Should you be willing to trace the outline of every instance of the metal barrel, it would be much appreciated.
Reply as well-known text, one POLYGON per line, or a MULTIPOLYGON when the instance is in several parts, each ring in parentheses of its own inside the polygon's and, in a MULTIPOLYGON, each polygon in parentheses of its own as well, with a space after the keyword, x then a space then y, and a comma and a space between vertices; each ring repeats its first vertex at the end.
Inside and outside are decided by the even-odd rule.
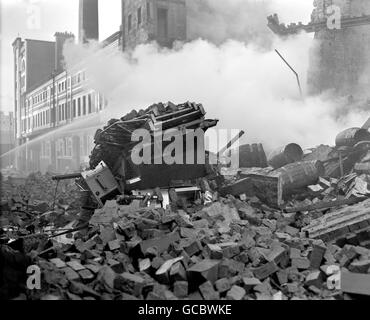
POLYGON ((52 178, 53 181, 58 181, 74 179, 80 178, 82 177, 81 173, 74 173, 70 174, 54 176, 52 178))
POLYGON ((303 154, 304 154, 302 149, 298 144, 294 143, 290 143, 271 152, 268 158, 268 164, 275 169, 281 168, 282 167, 288 164, 303 160, 303 154))
POLYGON ((283 194, 289 193, 297 189, 301 188, 317 183, 319 177, 325 175, 325 169, 322 162, 317 160, 312 161, 305 161, 293 163, 287 165, 274 171, 273 174, 281 177, 283 189, 283 194))
POLYGON ((244 168, 260 167, 263 168, 267 167, 267 160, 265 152, 262 144, 253 144, 251 145, 247 144, 239 147, 239 167, 244 168))
POLYGON ((370 141, 370 133, 368 130, 360 128, 350 128, 341 132, 337 135, 336 140, 335 142, 337 147, 352 147, 359 142, 364 141, 370 141))

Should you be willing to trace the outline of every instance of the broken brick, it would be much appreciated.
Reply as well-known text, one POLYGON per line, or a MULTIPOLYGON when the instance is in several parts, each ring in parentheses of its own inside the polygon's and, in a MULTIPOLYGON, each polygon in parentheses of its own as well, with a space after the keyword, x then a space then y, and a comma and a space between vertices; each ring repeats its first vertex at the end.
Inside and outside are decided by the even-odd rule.
POLYGON ((180 298, 184 298, 188 296, 188 282, 186 281, 176 281, 174 284, 174 293, 176 297, 180 298))
POLYGON ((358 261, 354 261, 348 266, 348 270, 354 273, 368 273, 368 271, 370 267, 370 260, 360 260, 358 261))
POLYGON ((198 253, 202 250, 202 246, 200 242, 197 240, 188 240, 188 244, 183 247, 184 250, 190 257, 198 253))
POLYGON ((295 267, 300 270, 304 270, 309 268, 310 266, 310 260, 306 258, 300 257, 302 258, 293 258, 291 261, 292 266, 295 267))
POLYGON ((113 251, 120 249, 121 245, 120 244, 120 240, 114 240, 109 242, 108 243, 109 248, 112 252, 113 251))
POLYGON ((253 272, 256 278, 260 280, 262 280, 268 277, 278 271, 278 267, 276 266, 275 262, 271 261, 271 262, 265 264, 257 268, 253 269, 253 272))
POLYGON ((243 281, 245 289, 248 291, 252 289, 254 287, 262 283, 261 282, 259 279, 256 278, 253 278, 243 277, 243 281))
POLYGON ((235 285, 227 292, 226 297, 229 300, 242 300, 246 293, 245 289, 244 289, 241 287, 235 285))
POLYGON ((114 280, 114 288, 116 289, 135 296, 137 297, 140 296, 145 280, 140 276, 132 274, 126 272, 116 276, 114 280))
POLYGON ((189 277, 189 278, 196 277, 194 278, 201 276, 202 279, 208 280, 212 283, 214 283, 218 278, 218 269, 220 262, 221 261, 216 260, 204 259, 191 267, 187 270, 189 277))
POLYGON ((218 300, 219 298, 219 293, 215 291, 213 286, 211 282, 209 281, 206 282, 199 286, 199 290, 205 301, 206 300, 218 300))
POLYGON ((318 269, 320 266, 324 257, 326 250, 326 248, 321 246, 315 245, 314 245, 312 250, 309 256, 310 262, 310 269, 318 269))
POLYGON ((221 293, 225 292, 229 290, 230 290, 231 286, 230 282, 227 278, 224 278, 217 280, 215 283, 216 290, 221 293))
POLYGON ((186 270, 185 269, 181 261, 179 261, 172 266, 170 270, 170 278, 172 282, 177 281, 187 280, 186 270))
POLYGON ((305 281, 305 285, 309 287, 312 286, 319 288, 323 287, 322 286, 323 280, 321 272, 318 270, 316 271, 314 271, 307 275, 305 281))
POLYGON ((223 252, 221 248, 218 245, 214 244, 207 244, 207 246, 205 247, 207 251, 209 256, 211 259, 220 260, 223 258, 223 252))

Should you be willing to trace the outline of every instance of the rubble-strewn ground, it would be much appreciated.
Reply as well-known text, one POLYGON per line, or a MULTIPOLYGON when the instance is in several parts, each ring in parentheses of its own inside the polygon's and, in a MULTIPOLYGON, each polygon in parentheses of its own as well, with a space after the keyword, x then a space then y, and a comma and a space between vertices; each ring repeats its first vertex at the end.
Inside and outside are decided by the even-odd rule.
MULTIPOLYGON (((178 195, 174 189, 168 190, 169 204, 164 207, 148 204, 147 199, 128 201, 122 197, 110 198, 101 209, 88 192, 79 190, 72 181, 53 182, 50 175, 32 174, 25 180, 13 173, 10 178, 1 179, 0 260, 0 298, 36 299, 109 300, 144 299, 148 300, 197 299, 213 300, 222 299, 240 300, 333 299, 351 299, 363 295, 370 295, 370 198, 370 132, 359 128, 351 128, 337 135, 335 147, 320 146, 305 154, 299 145, 291 144, 274 152, 268 160, 261 145, 241 146, 239 156, 245 166, 262 166, 258 168, 231 168, 221 161, 218 166, 207 165, 195 175, 183 166, 175 173, 181 177, 184 186, 197 185, 200 195, 190 200, 178 195), (39 265, 42 276, 40 290, 26 289, 26 270, 29 265, 39 265)), ((123 150, 130 154, 124 131, 130 132, 148 117, 155 128, 156 119, 171 119, 165 121, 171 129, 187 121, 193 126, 207 128, 217 125, 217 120, 204 120, 205 111, 201 105, 187 103, 178 106, 169 103, 150 106, 147 111, 133 112, 118 120, 111 120, 103 130, 98 131, 95 137, 96 147, 92 152, 90 164, 92 168, 103 159, 117 180, 124 181, 123 176, 113 169, 121 166, 123 150)), ((155 167, 150 167, 154 174, 149 180, 142 171, 143 185, 155 185, 165 175, 161 188, 174 177, 168 167, 158 175, 155 167)), ((159 200, 162 192, 157 188, 155 194, 159 200)))
MULTIPOLYGON (((354 227, 332 242, 309 238, 305 229, 314 228, 316 219, 335 214, 341 207, 345 217, 348 209, 356 214, 369 212, 370 200, 357 204, 305 211, 273 209, 254 197, 244 195, 219 197, 215 194, 213 202, 203 206, 201 199, 191 203, 171 204, 170 208, 149 208, 136 201, 129 205, 118 205, 115 200, 108 201, 102 209, 80 208, 81 194, 74 186, 73 181, 60 183, 56 194, 56 184, 46 175, 33 174, 25 180, 10 180, 2 181, 1 247, 3 260, 1 293, 3 298, 34 299, 116 299, 120 300, 135 299, 226 299, 239 300, 262 299, 333 299, 356 298, 347 282, 346 292, 335 287, 328 279, 338 267, 349 271, 348 276, 356 273, 364 276, 365 286, 370 276, 370 250, 368 216, 354 227), (26 290, 25 267, 31 263, 40 266, 42 273, 41 290, 26 290), (76 228, 81 230, 56 237, 69 228, 76 228)), ((353 180, 368 178, 355 175, 343 179, 321 180, 318 185, 306 189, 305 200, 297 200, 297 196, 290 198, 289 208, 315 205, 341 194, 345 195, 356 186, 353 180)))

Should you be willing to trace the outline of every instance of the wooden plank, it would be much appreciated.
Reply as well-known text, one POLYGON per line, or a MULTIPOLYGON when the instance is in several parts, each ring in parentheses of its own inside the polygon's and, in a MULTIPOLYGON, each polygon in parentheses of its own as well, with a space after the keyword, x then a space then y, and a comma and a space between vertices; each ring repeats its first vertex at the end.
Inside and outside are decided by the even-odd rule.
POLYGON ((297 207, 290 208, 286 208, 285 211, 288 213, 292 213, 300 211, 304 212, 307 211, 322 210, 345 205, 351 205, 359 203, 364 201, 369 198, 365 197, 360 197, 362 198, 356 198, 344 199, 326 202, 320 202, 312 205, 297 207))
POLYGON ((370 199, 359 204, 348 207, 343 208, 335 212, 327 214, 320 218, 313 220, 310 225, 309 225, 301 229, 303 232, 307 232, 310 238, 324 237, 328 238, 327 241, 336 238, 340 236, 340 231, 341 229, 344 233, 347 227, 349 233, 354 228, 349 228, 358 224, 365 223, 370 220, 370 199))
POLYGON ((360 274, 348 272, 341 272, 341 289, 343 292, 355 294, 366 295, 370 295, 370 274, 360 274))

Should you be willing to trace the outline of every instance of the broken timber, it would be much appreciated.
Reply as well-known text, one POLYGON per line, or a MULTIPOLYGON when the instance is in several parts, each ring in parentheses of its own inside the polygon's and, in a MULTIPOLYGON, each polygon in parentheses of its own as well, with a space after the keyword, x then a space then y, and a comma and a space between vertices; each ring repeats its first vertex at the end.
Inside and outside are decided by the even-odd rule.
POLYGON ((322 217, 313 221, 310 225, 302 229, 302 231, 307 233, 309 238, 318 238, 324 241, 332 241, 337 239, 346 234, 362 229, 366 229, 370 227, 370 199, 359 204, 350 207, 346 207, 333 213, 329 213, 322 217))
POLYGON ((301 212, 313 211, 318 210, 324 210, 345 205, 352 205, 366 200, 368 198, 366 197, 361 197, 359 198, 354 198, 337 200, 333 201, 323 202, 319 202, 311 205, 303 206, 299 207, 287 208, 284 210, 288 213, 301 212))

